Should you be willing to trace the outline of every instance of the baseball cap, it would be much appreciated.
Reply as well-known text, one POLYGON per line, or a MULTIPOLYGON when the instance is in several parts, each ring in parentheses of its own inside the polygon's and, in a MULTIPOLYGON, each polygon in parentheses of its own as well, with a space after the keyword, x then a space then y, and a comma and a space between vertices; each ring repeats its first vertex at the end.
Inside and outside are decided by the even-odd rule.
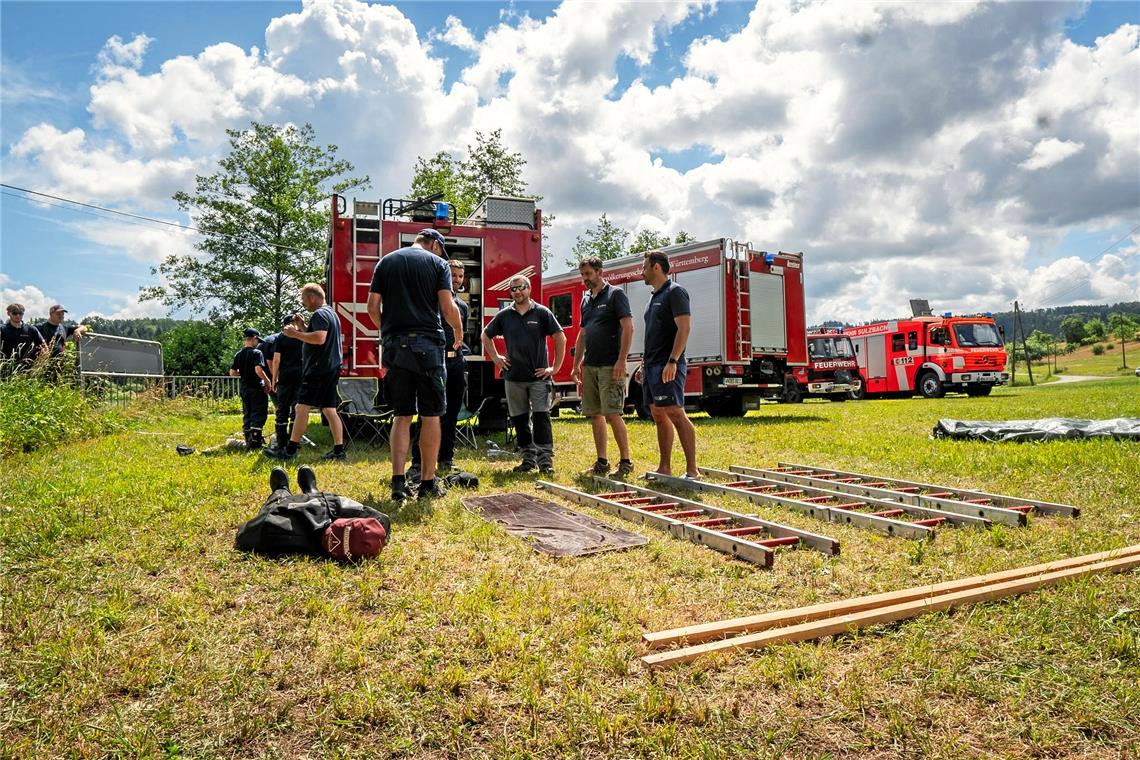
POLYGON ((68 310, 64 308, 61 304, 53 304, 49 310, 49 314, 59 312, 67 313, 68 310))
POLYGON ((260 332, 255 328, 246 328, 243 333, 245 338, 249 338, 260 337, 260 332))
POLYGON ((284 327, 292 324, 295 316, 294 313, 287 313, 282 319, 282 327, 284 327))
POLYGON ((435 229, 428 228, 421 230, 418 234, 418 236, 422 236, 430 238, 439 244, 443 253, 446 254, 446 242, 444 236, 435 229))
POLYGON ((386 544, 388 534, 384 524, 374 516, 364 518, 337 518, 324 531, 322 545, 327 554, 335 559, 351 561, 379 555, 386 544))

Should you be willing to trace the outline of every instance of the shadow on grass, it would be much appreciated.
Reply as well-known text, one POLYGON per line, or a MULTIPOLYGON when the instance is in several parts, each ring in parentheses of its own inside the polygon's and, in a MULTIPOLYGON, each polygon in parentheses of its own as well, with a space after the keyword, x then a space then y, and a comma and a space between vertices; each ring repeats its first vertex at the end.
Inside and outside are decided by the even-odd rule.
POLYGON ((750 425, 757 424, 764 425, 788 423, 796 423, 828 421, 828 418, 820 415, 800 414, 799 415, 765 416, 738 418, 712 418, 708 417, 691 419, 695 427, 716 427, 728 425, 750 425))

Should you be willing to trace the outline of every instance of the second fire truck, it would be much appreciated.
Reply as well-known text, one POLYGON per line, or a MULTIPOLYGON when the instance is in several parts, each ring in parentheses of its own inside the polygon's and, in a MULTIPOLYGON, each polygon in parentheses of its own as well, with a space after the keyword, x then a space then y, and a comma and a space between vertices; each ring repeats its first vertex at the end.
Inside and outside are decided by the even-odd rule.
POLYGON ((847 400, 849 393, 858 389, 861 384, 854 348, 850 338, 838 330, 823 330, 807 334, 809 364, 791 368, 786 379, 786 383, 781 401, 788 403, 798 403, 806 397, 827 398, 839 402, 847 400))

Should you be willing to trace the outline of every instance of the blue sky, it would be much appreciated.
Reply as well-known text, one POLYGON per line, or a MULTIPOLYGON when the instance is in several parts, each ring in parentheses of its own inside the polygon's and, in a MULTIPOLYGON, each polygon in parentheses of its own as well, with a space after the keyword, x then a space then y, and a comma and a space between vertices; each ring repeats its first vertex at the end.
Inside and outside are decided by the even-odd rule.
MULTIPOLYGON (((1138 3, 1021 3, 1003 6, 841 3, 832 6, 736 3, 403 3, 378 7, 340 0, 336 4, 277 2, 1 2, 0 170, 5 183, 180 223, 192 223, 168 197, 214 166, 225 130, 258 121, 313 121, 319 136, 374 179, 371 194, 384 197, 405 192, 415 157, 442 148, 460 152, 477 130, 497 129, 529 159, 526 179, 556 215, 555 260, 561 263, 574 239, 603 212, 629 230, 647 228, 750 239, 757 247, 805 251, 810 318, 852 320, 906 309, 906 297, 926 297, 941 308, 1000 310, 1016 297, 1029 307, 1138 298, 1136 91, 1138 3), (359 97, 319 82, 347 80, 350 54, 371 63, 359 97), (416 63, 405 72, 393 63, 401 55, 416 63), (385 150, 377 152, 374 128, 385 135, 385 150)), ((189 251, 194 239, 152 225, 61 204, 47 205, 5 188, 0 195, 0 285, 5 300, 22 299, 34 314, 62 301, 74 314, 159 315, 165 309, 137 299, 138 288, 157 282, 149 270, 165 253, 189 251)))

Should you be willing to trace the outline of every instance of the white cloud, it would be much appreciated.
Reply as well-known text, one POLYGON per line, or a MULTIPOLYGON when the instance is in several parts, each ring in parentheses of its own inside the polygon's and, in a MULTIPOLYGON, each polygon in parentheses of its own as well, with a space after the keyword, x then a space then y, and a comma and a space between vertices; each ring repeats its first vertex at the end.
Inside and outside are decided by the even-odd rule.
POLYGON ((1037 143, 1034 147, 1032 155, 1019 165, 1030 171, 1051 167, 1084 149, 1083 143, 1066 141, 1053 138, 1047 138, 1037 143))
MULTIPOLYGON (((25 321, 36 322, 47 317, 49 308, 58 301, 46 294, 39 288, 33 285, 14 282, 8 277, 0 274, 0 300, 6 310, 8 304, 17 303, 22 304, 26 309, 25 321)), ((7 320, 6 314, 2 319, 7 320)))
POLYGON ((480 45, 470 30, 468 30, 461 20, 455 16, 449 15, 446 20, 444 33, 437 35, 435 39, 463 50, 473 52, 478 51, 480 45))
POLYGON ((71 225, 75 235, 131 259, 150 264, 158 264, 170 255, 192 255, 195 251, 194 244, 198 238, 197 234, 175 228, 163 228, 106 220, 96 220, 71 225))

